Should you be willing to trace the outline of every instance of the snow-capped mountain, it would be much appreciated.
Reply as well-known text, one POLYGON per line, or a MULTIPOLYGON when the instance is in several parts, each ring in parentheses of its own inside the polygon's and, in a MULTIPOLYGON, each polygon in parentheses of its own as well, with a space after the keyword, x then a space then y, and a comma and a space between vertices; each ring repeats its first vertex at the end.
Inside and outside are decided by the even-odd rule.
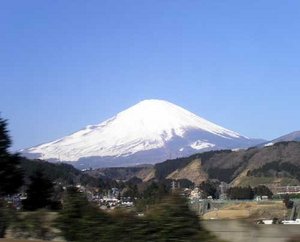
POLYGON ((221 127, 202 118, 178 106, 166 101, 160 100, 146 100, 139 103, 109 119, 97 125, 90 125, 79 131, 63 138, 21 151, 24 156, 52 161, 58 161, 69 162, 80 168, 91 167, 120 166, 125 166, 137 164, 160 162, 170 158, 174 158, 189 155, 193 153, 211 150, 222 149, 226 149, 243 148, 258 144, 262 140, 251 139, 235 132, 221 127))

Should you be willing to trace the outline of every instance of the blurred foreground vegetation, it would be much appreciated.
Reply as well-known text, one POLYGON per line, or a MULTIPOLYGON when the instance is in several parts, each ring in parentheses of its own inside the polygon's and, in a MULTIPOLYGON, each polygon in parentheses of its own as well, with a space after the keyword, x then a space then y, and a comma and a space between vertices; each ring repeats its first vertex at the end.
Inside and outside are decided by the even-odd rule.
POLYGON ((201 226, 199 219, 194 213, 190 211, 185 199, 177 195, 172 195, 165 198, 160 202, 154 205, 144 214, 138 214, 130 210, 120 209, 111 210, 108 212, 101 210, 95 205, 89 202, 82 193, 78 192, 76 188, 69 188, 64 201, 63 209, 58 212, 50 212, 46 210, 39 210, 31 212, 21 212, 7 209, 7 218, 9 222, 8 232, 9 236, 18 239, 32 239, 55 240, 59 237, 67 241, 80 242, 115 241, 129 242, 140 241, 155 241, 159 242, 168 241, 219 241, 201 226))
POLYGON ((155 241, 159 242, 168 241, 218 241, 212 234, 202 227, 198 217, 189 208, 186 200, 177 194, 174 194, 164 198, 159 202, 153 205, 143 214, 139 214, 132 210, 121 208, 103 211, 96 205, 88 201, 85 196, 73 187, 69 187, 64 199, 63 208, 57 212, 51 212, 45 209, 33 211, 17 211, 6 206, 2 211, 6 212, 4 218, 6 222, 6 235, 11 238, 20 239, 26 239, 30 240, 35 239, 50 240, 54 241, 59 240, 78 242, 117 241, 127 242, 142 241, 155 241))
POLYGON ((159 203, 155 205, 144 214, 138 214, 120 209, 116 209, 111 212, 105 212, 100 210, 87 201, 83 195, 73 188, 69 190, 62 210, 56 222, 57 227, 61 230, 64 238, 69 241, 87 242, 90 241, 171 241, 218 241, 213 236, 200 225, 198 216, 190 211, 185 199, 177 195, 170 196, 164 199, 159 203))

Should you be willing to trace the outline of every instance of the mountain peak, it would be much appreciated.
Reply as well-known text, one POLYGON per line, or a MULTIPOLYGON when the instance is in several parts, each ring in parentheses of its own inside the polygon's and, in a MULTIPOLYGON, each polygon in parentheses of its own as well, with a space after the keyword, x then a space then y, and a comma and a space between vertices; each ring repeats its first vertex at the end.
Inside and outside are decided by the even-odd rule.
POLYGON ((152 112, 163 111, 167 111, 170 109, 176 109, 180 108, 180 107, 170 102, 164 100, 154 99, 147 99, 141 101, 129 108, 120 113, 119 114, 130 111, 135 112, 141 112, 144 117, 147 117, 147 113, 151 114, 152 112))
POLYGON ((168 104, 175 105, 173 104, 172 103, 165 100, 159 99, 145 99, 141 101, 136 104, 137 105, 155 105, 164 104, 168 104))
POLYGON ((204 119, 185 109, 172 103, 168 101, 153 99, 142 101, 120 113, 116 116, 123 121, 131 121, 136 124, 139 123, 146 127, 152 131, 164 132, 168 130, 172 130, 176 135, 181 136, 184 131, 194 128, 213 133, 217 135, 236 138, 242 136, 237 133, 233 131, 224 128, 204 119))
POLYGON ((80 162, 88 160, 96 161, 97 166, 103 166, 103 161, 109 164, 117 160, 123 160, 122 166, 134 163, 153 163, 162 161, 168 158, 177 157, 201 151, 214 149, 235 148, 247 147, 253 145, 253 141, 233 131, 224 128, 206 120, 176 105, 164 100, 151 99, 149 100, 144 100, 129 108, 119 113, 115 116, 97 125, 90 125, 83 129, 73 134, 52 142, 48 143, 25 150, 23 153, 29 157, 33 155, 41 159, 72 162, 80 162), (123 164, 126 159, 127 164, 123 164))

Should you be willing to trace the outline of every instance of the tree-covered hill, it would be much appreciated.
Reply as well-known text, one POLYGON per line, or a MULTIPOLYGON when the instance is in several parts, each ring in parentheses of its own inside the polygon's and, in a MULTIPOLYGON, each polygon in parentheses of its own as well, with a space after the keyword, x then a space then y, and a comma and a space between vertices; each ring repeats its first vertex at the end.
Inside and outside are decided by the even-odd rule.
POLYGON ((25 183, 28 183, 29 177, 31 176, 38 170, 42 171, 46 177, 53 181, 60 182, 67 185, 81 184, 85 185, 98 186, 99 184, 99 179, 90 176, 75 168, 71 165, 63 163, 52 163, 40 160, 30 160, 25 158, 21 158, 21 167, 23 170, 25 183))

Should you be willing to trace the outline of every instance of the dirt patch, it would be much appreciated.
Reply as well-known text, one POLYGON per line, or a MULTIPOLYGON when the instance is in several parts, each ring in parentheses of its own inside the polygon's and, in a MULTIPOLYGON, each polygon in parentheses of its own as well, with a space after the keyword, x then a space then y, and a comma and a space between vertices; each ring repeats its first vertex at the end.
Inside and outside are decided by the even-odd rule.
POLYGON ((205 214, 204 213, 203 219, 244 219, 249 217, 249 211, 247 210, 241 210, 225 209, 221 209, 223 210, 212 211, 205 214))
POLYGON ((211 211, 203 215, 203 219, 260 219, 270 219, 277 218, 284 219, 287 213, 287 211, 284 205, 281 201, 267 201, 265 202, 243 202, 235 204, 228 205, 222 208, 217 210, 211 211))

